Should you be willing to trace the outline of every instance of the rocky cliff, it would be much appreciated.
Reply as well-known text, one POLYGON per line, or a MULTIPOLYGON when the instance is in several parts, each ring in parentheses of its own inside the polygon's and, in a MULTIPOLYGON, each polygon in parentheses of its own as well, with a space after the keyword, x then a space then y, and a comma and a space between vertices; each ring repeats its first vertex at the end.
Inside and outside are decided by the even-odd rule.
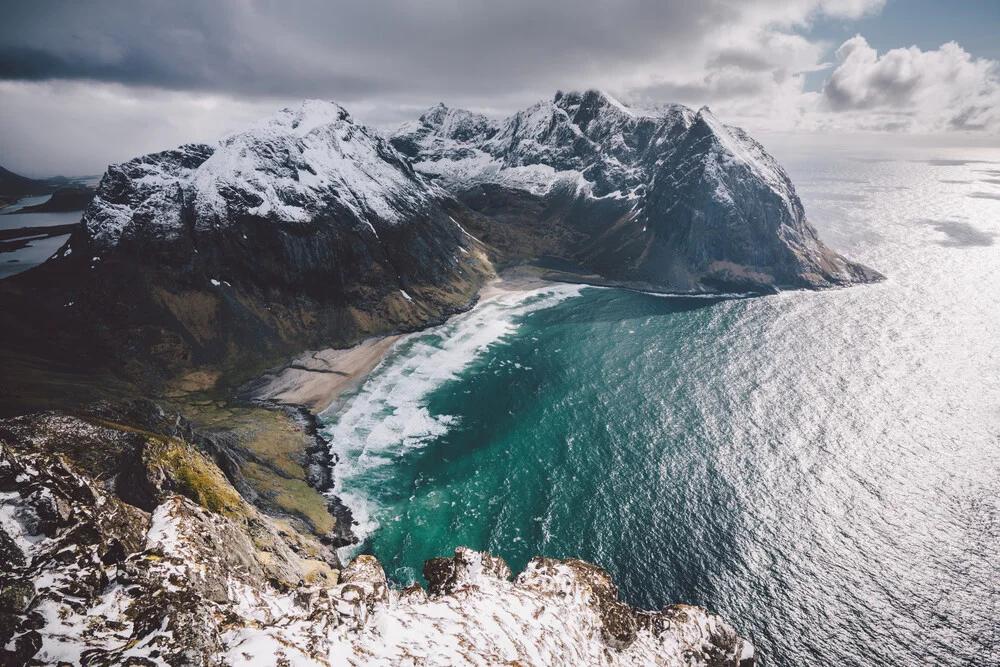
POLYGON ((676 605, 654 612, 631 609, 620 600, 607 572, 582 561, 536 558, 515 579, 501 558, 461 548, 451 557, 428 561, 423 572, 429 587, 393 588, 376 559, 363 555, 344 567, 322 542, 261 511, 239 493, 217 447, 172 415, 147 402, 99 406, 73 414, 43 413, 0 422, 0 661, 4 664, 145 665, 639 665, 745 667, 753 664, 753 647, 720 618, 699 608, 676 605))
POLYGON ((767 292, 788 288, 821 288, 880 279, 879 273, 848 260, 823 245, 807 218, 792 183, 777 161, 742 130, 723 124, 706 108, 696 111, 677 105, 646 109, 628 107, 602 91, 560 94, 499 122, 465 111, 438 106, 393 134, 393 144, 414 161, 416 169, 434 179, 493 223, 473 226, 478 236, 515 259, 546 255, 573 262, 609 280, 661 291, 740 291, 767 292))
POLYGON ((494 265, 557 260, 572 271, 555 276, 615 285, 670 292, 770 292, 786 288, 819 288, 878 279, 879 274, 844 258, 821 244, 783 168, 743 131, 723 124, 706 109, 695 111, 676 105, 645 109, 627 107, 603 92, 559 94, 501 121, 439 105, 386 139, 335 104, 310 100, 209 144, 191 144, 110 166, 69 242, 43 265, 0 282, 0 370, 18 381, 0 389, 0 409, 8 414, 24 407, 49 407, 55 395, 71 406, 103 392, 110 396, 155 390, 184 372, 209 367, 227 377, 245 378, 307 350, 350 345, 368 336, 428 326, 470 306, 494 265))
POLYGON ((80 375, 111 369, 118 376, 154 384, 185 369, 207 365, 224 368, 265 366, 310 348, 349 345, 368 335, 424 326, 470 306, 492 268, 484 247, 462 228, 474 213, 413 169, 409 162, 376 132, 358 123, 339 105, 309 100, 211 144, 192 144, 110 166, 83 217, 83 224, 56 255, 37 269, 4 281, 0 289, 4 362, 27 383, 35 382, 26 367, 49 368, 60 351, 59 372, 79 369, 88 359, 99 359, 101 369, 83 368, 80 375))

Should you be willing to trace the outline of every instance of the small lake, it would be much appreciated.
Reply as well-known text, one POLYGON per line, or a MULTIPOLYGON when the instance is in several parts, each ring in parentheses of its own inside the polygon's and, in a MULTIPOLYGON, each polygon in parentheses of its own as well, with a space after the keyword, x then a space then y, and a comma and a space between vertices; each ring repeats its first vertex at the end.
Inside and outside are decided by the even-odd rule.
POLYGON ((66 234, 54 237, 31 241, 27 247, 11 252, 0 252, 0 279, 5 278, 23 272, 40 264, 50 257, 68 240, 70 235, 66 234))

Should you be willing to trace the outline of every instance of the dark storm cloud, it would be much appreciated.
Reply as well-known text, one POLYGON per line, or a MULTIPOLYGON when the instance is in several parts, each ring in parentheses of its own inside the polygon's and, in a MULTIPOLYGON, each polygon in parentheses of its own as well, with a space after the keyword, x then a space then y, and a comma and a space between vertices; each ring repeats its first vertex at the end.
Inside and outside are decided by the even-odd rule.
POLYGON ((379 93, 431 89, 437 92, 516 92, 519 86, 555 87, 562 79, 657 56, 668 46, 672 51, 696 42, 707 25, 719 25, 740 18, 729 0, 661 2, 634 0, 615 2, 569 0, 541 3, 529 0, 494 2, 448 0, 337 2, 201 1, 185 0, 137 3, 107 0, 89 3, 42 0, 6 8, 0 30, 0 79, 19 80, 83 79, 184 90, 207 90, 251 97, 331 95, 347 99, 379 93))
MULTIPOLYGON (((343 102, 358 120, 387 131, 419 115, 426 107, 440 101, 500 117, 563 89, 599 87, 630 101, 708 104, 729 122, 781 130, 838 127, 816 93, 803 94, 804 73, 823 66, 825 46, 808 29, 829 19, 854 19, 880 11, 884 0, 392 0, 9 0, 0 16, 0 164, 38 175, 96 172, 109 163, 192 140, 211 141, 228 131, 308 97, 343 102)), ((979 98, 947 108, 953 127, 995 127, 998 104, 979 98)), ((860 70, 861 85, 845 108, 846 127, 861 122, 849 112, 867 105, 876 76, 860 70)), ((846 91, 852 82, 844 76, 839 82, 846 91)), ((891 124, 900 119, 881 113, 891 124)))
POLYGON ((250 3, 189 1, 136 3, 108 1, 85 3, 42 0, 13 7, 0 26, 0 79, 38 81, 57 79, 82 79, 178 90, 214 90, 253 96, 301 94, 304 87, 320 82, 356 95, 370 93, 376 81, 372 79, 318 64, 300 53, 304 60, 295 66, 296 45, 281 46, 282 26, 276 21, 269 27, 269 16, 251 10, 250 3))

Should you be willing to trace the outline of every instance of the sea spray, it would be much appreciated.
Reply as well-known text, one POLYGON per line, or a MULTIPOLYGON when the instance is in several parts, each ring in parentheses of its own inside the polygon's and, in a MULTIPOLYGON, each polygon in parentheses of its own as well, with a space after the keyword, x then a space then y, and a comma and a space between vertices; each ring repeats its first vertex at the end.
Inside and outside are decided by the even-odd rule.
MULTIPOLYGON (((393 476, 395 467, 403 454, 445 434, 456 422, 456 418, 446 414, 431 414, 426 405, 427 396, 448 382, 457 379, 460 373, 495 345, 517 331, 519 318, 579 295, 584 287, 573 285, 555 285, 533 291, 504 293, 486 300, 469 312, 458 316, 444 324, 401 339, 358 389, 345 395, 320 416, 336 462, 331 493, 351 508, 356 524, 353 531, 363 541, 379 527, 378 515, 379 507, 371 492, 388 484, 393 476)), ((346 547, 341 555, 350 557, 359 547, 346 547)))

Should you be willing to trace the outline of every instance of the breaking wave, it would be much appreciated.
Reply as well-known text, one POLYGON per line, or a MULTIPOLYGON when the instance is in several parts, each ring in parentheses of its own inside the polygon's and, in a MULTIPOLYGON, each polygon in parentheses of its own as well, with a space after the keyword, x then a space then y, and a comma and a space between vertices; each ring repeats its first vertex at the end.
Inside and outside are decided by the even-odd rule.
POLYGON ((330 492, 340 498, 351 510, 355 521, 354 532, 362 541, 379 527, 377 515, 379 504, 373 492, 389 484, 401 456, 407 451, 425 446, 428 442, 445 434, 457 419, 447 414, 432 414, 426 404, 431 393, 446 383, 458 378, 460 373, 494 346, 516 332, 523 316, 579 295, 585 287, 561 284, 528 292, 506 293, 487 299, 468 312, 457 316, 442 325, 406 336, 397 343, 386 357, 357 390, 347 394, 319 417, 325 425, 323 432, 337 461, 333 471, 334 483, 330 492))

